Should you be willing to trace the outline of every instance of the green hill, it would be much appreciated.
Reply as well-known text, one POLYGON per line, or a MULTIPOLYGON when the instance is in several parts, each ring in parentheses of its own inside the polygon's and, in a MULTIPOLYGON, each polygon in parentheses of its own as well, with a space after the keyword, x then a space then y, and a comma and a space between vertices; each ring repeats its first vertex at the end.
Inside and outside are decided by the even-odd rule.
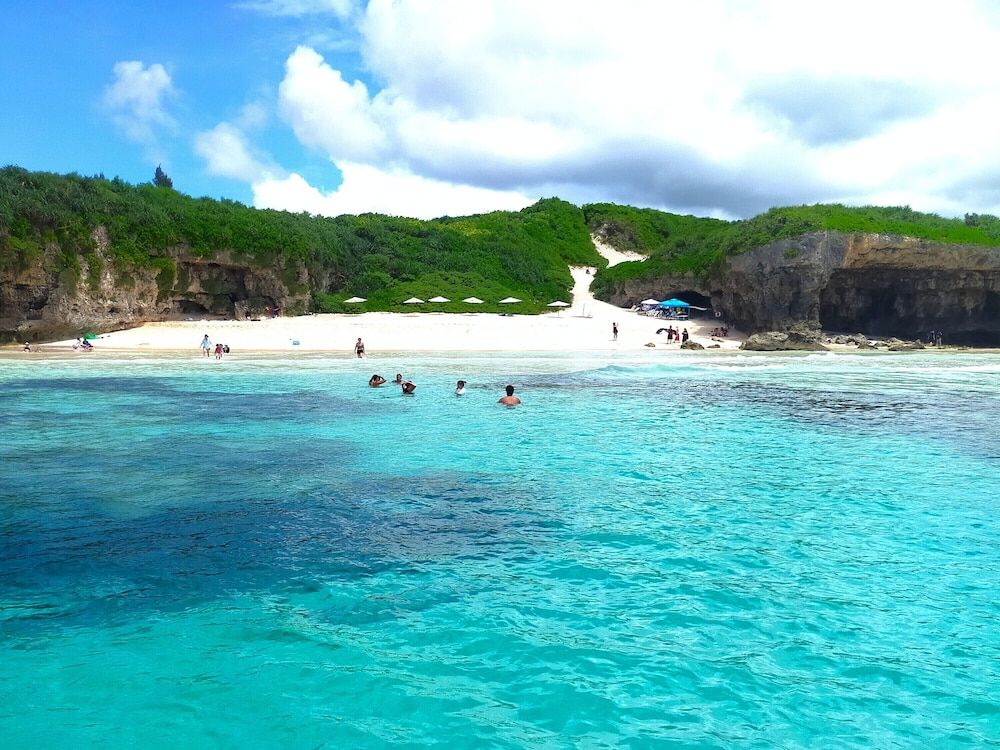
POLYGON ((992 246, 1000 246, 1000 218, 988 215, 967 214, 963 221, 914 211, 908 207, 850 207, 832 204, 776 208, 750 219, 731 222, 609 204, 590 204, 582 207, 589 231, 600 234, 619 249, 636 251, 648 255, 648 260, 640 263, 625 263, 600 272, 595 279, 594 290, 599 296, 620 281, 686 273, 704 274, 728 255, 740 254, 775 240, 825 230, 899 235, 946 243, 992 246))
MULTIPOLYGON (((558 199, 545 199, 521 211, 424 221, 371 214, 330 218, 250 208, 236 202, 192 198, 169 188, 129 184, 120 180, 34 172, 11 166, 0 169, 0 271, 43 263, 68 287, 98 279, 104 267, 91 235, 96 227, 106 227, 111 245, 104 255, 118 279, 137 268, 156 268, 161 289, 166 293, 177 280, 174 260, 178 251, 207 258, 226 251, 251 264, 277 269, 289 289, 302 286, 300 268, 307 270, 314 311, 399 310, 405 298, 441 295, 457 301, 472 294, 489 302, 476 310, 497 310, 496 301, 511 294, 524 300, 518 312, 539 312, 551 300, 565 296, 572 285, 567 264, 597 265, 603 261, 591 245, 581 209, 558 199), (341 301, 356 294, 370 300, 360 307, 344 307, 341 301), (82 267, 92 279, 80 279, 82 267)), ((434 309, 467 310, 468 306, 457 302, 434 309)))
POLYGON ((230 200, 194 199, 170 188, 129 184, 120 180, 34 172, 11 166, 0 169, 0 276, 35 267, 51 275, 66 290, 97 288, 106 270, 125 287, 136 269, 153 269, 162 297, 184 292, 186 279, 176 260, 181 256, 211 259, 223 255, 276 273, 291 293, 317 311, 404 310, 401 301, 413 295, 425 299, 439 294, 456 301, 433 309, 458 312, 469 308, 458 300, 473 295, 489 301, 476 311, 502 310, 495 302, 508 295, 523 299, 517 312, 539 312, 552 299, 565 297, 572 285, 568 264, 606 266, 588 238, 594 232, 619 249, 641 251, 649 260, 602 269, 595 277, 594 293, 605 297, 621 281, 683 273, 703 274, 719 265, 727 255, 741 253, 774 240, 825 230, 903 235, 948 243, 1000 246, 1000 218, 971 214, 963 221, 915 212, 907 207, 886 208, 821 205, 776 208, 749 220, 725 221, 604 203, 577 207, 556 198, 545 199, 523 210, 425 221, 372 214, 329 218, 250 208, 230 200), (93 235, 96 227, 106 227, 109 246, 99 253, 93 235), (363 306, 345 306, 342 301, 355 294, 369 299, 363 306))

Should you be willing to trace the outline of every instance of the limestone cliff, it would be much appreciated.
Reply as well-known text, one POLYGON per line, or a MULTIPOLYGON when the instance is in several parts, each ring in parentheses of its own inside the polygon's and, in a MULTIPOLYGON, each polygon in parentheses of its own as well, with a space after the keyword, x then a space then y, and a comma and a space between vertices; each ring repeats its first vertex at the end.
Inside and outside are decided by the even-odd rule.
POLYGON ((23 268, 0 268, 0 340, 39 340, 74 336, 85 330, 110 330, 151 321, 192 317, 217 316, 243 318, 268 306, 278 306, 290 312, 305 312, 309 301, 309 276, 305 268, 263 269, 230 252, 216 253, 212 258, 200 258, 184 246, 174 247, 158 268, 119 269, 107 260, 107 235, 101 227, 93 235, 96 252, 82 257, 79 272, 54 271, 58 246, 46 246, 43 257, 23 268))
POLYGON ((649 296, 694 296, 721 311, 731 324, 749 332, 786 329, 801 322, 832 330, 860 332, 876 336, 920 337, 931 330, 944 330, 947 342, 977 345, 1000 345, 1000 248, 936 243, 900 236, 824 231, 772 242, 747 253, 728 257, 722 266, 698 278, 690 275, 631 280, 614 289, 608 301, 625 306, 649 296))

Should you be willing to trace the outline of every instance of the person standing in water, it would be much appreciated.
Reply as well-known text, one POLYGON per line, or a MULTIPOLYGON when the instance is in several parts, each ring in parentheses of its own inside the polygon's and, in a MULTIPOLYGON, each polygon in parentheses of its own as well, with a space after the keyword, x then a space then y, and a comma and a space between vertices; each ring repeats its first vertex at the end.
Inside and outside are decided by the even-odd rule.
POLYGON ((518 397, 514 396, 514 387, 508 384, 505 388, 506 395, 500 398, 497 403, 508 406, 513 406, 520 405, 521 401, 518 397))
POLYGON ((463 380, 458 380, 456 385, 455 394, 457 396, 461 396, 465 394, 465 390, 466 382, 463 380))
POLYGON ((355 345, 355 350, 357 358, 362 358, 365 354, 365 346, 361 338, 359 337, 355 345))
POLYGON ((203 351, 203 356, 208 357, 211 355, 211 349, 212 345, 210 340, 208 334, 205 334, 201 342, 200 346, 203 351))

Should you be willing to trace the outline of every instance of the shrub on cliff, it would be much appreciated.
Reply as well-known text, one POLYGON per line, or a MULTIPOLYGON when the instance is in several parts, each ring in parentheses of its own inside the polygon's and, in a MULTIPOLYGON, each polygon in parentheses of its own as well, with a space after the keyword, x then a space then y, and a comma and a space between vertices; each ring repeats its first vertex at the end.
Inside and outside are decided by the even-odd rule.
MULTIPOLYGON (((472 295, 491 300, 513 295, 525 300, 518 311, 542 311, 550 300, 565 296, 572 283, 567 264, 596 265, 602 261, 592 246, 580 208, 557 199, 545 199, 523 210, 427 221, 370 214, 330 218, 250 208, 229 200, 198 199, 148 184, 134 186, 117 179, 31 172, 15 167, 0 168, 0 264, 23 267, 42 261, 45 247, 59 246, 57 271, 72 274, 77 256, 95 252, 94 228, 105 226, 109 240, 108 257, 119 275, 127 275, 132 268, 155 268, 162 287, 175 281, 164 261, 180 251, 208 258, 227 251, 255 265, 271 268, 294 281, 296 269, 305 266, 313 283, 313 299, 324 309, 344 309, 340 300, 357 293, 369 298, 366 309, 407 309, 398 305, 409 296, 440 295, 457 299, 472 295)), ((481 310, 503 309, 484 305, 481 310)))

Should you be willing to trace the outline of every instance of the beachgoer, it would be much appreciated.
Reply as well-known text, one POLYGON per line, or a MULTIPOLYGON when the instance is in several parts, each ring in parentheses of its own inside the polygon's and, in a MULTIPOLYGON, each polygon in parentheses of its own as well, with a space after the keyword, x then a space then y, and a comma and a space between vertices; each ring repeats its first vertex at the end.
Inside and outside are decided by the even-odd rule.
POLYGON ((689 338, 689 334, 687 329, 685 328, 682 333, 681 338, 682 343, 688 342, 689 338))
POLYGON ((210 350, 212 346, 211 342, 209 338, 208 334, 205 334, 201 342, 200 346, 203 351, 203 355, 206 357, 210 356, 210 350))
POLYGON ((92 350, 93 346, 88 339, 83 339, 80 346, 84 350, 92 350))
POLYGON ((365 353, 365 346, 361 338, 359 337, 355 345, 355 351, 358 358, 362 358, 365 353))
POLYGON ((415 384, 408 380, 401 384, 402 395, 413 395, 415 390, 415 384))
POLYGON ((465 394, 465 389, 466 381, 462 380, 458 380, 455 391, 455 395, 460 396, 465 394))
POLYGON ((223 344, 223 352, 224 354, 228 354, 230 353, 230 349, 229 345, 225 344, 223 344))
POLYGON ((27 352, 31 351, 30 347, 30 343, 28 341, 24 341, 23 351, 27 352))
POLYGON ((394 379, 394 383, 397 384, 402 385, 403 381, 403 376, 399 373, 397 373, 394 379))
POLYGON ((613 336, 613 341, 617 341, 619 332, 617 322, 613 322, 612 328, 613 336))
POLYGON ((506 395, 502 397, 498 400, 498 403, 509 406, 521 405, 521 401, 518 397, 514 396, 514 387, 508 384, 505 388, 506 395))
POLYGON ((221 343, 216 344, 214 351, 215 359, 220 360, 222 359, 223 352, 221 343))
POLYGON ((384 378, 377 374, 373 374, 373 375, 369 381, 369 387, 378 387, 384 384, 386 381, 384 378))

